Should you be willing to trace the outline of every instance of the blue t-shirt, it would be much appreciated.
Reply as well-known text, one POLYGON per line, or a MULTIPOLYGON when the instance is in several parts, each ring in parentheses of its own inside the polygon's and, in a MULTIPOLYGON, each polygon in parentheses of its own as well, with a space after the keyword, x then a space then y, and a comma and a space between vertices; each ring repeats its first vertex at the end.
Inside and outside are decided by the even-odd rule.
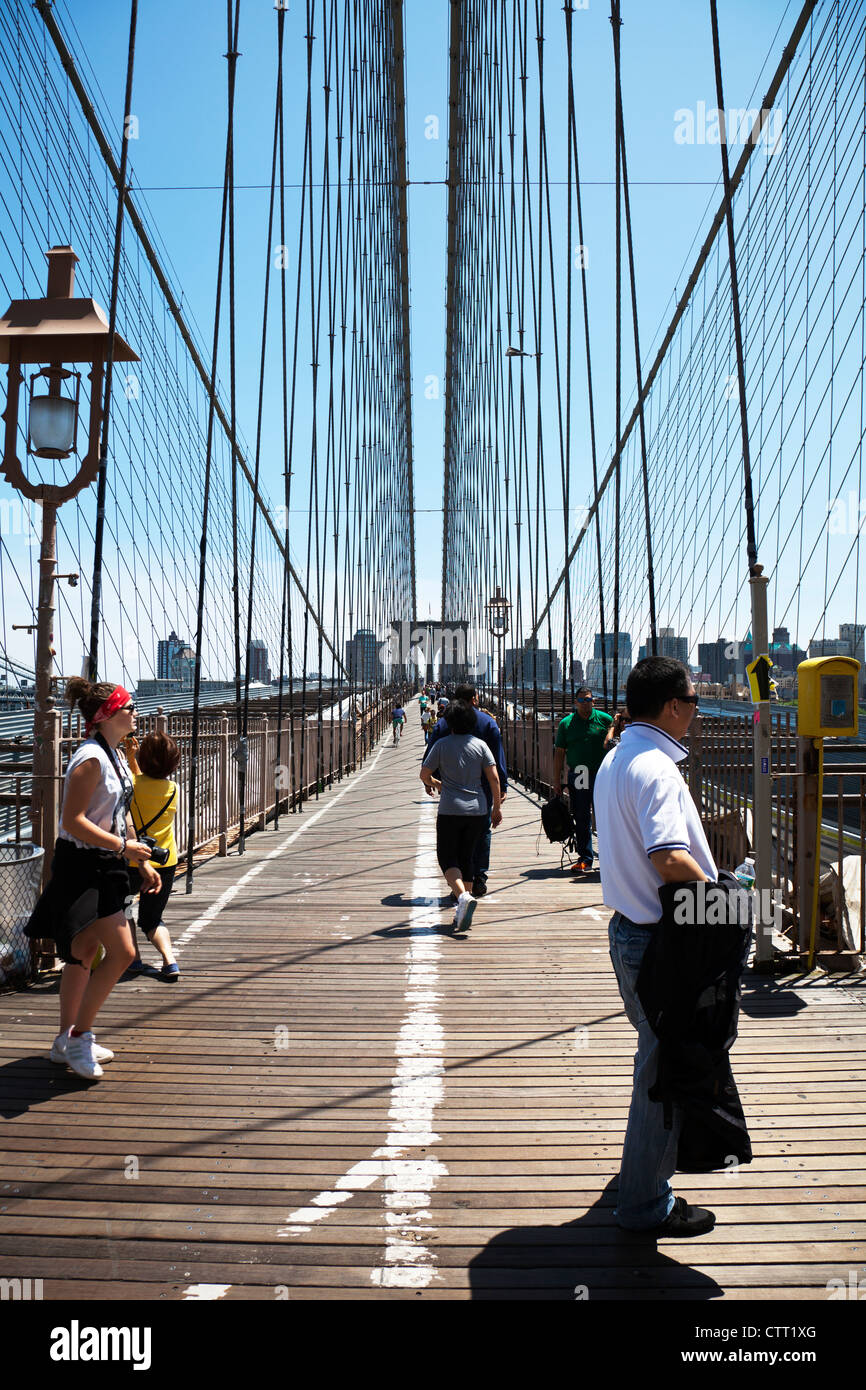
POLYGON ((438 815, 487 816, 488 804, 484 791, 485 767, 495 766, 495 760, 487 744, 473 734, 449 734, 432 745, 424 759, 423 765, 439 775, 442 782, 438 811, 438 815))

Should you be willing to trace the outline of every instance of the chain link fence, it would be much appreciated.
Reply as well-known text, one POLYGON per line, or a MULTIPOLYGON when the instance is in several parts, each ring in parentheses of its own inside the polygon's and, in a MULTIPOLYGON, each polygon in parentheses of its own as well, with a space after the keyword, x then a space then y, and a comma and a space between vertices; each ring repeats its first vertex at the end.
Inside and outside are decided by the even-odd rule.
POLYGON ((31 843, 0 844, 0 987, 20 986, 28 980, 32 973, 32 960, 29 940, 24 936, 24 928, 33 910, 40 890, 44 851, 31 843))

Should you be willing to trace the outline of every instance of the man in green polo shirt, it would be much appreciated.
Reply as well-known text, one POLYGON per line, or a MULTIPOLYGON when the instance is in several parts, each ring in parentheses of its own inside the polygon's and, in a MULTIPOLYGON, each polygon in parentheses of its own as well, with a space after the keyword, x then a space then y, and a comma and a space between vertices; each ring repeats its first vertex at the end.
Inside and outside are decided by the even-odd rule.
POLYGON ((568 766, 567 782, 571 807, 577 830, 578 863, 572 867, 579 872, 587 872, 592 869, 593 857, 591 816, 593 787, 596 774, 606 753, 613 743, 614 722, 611 716, 593 708, 593 696, 585 686, 577 691, 574 713, 565 716, 559 725, 556 733, 553 784, 554 796, 562 796, 564 763, 568 766))

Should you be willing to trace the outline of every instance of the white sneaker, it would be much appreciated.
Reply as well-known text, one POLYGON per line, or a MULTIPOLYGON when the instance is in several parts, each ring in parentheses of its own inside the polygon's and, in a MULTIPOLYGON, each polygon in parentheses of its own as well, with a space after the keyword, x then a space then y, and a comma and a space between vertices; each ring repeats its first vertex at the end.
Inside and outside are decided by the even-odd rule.
POLYGON ((454 920, 454 930, 469 930, 477 901, 468 891, 464 891, 459 898, 454 920))
MULTIPOLYGON (((49 1060, 60 1065, 67 1065, 67 1050, 69 1039, 69 1032, 61 1032, 55 1039, 49 1054, 49 1060)), ((114 1059, 115 1055, 113 1051, 94 1042, 93 1050, 96 1061, 100 1063, 107 1063, 114 1059)))
POLYGON ((95 1054, 95 1040, 94 1035, 90 1030, 77 1036, 69 1036, 67 1045, 66 1054, 67 1065, 78 1075, 86 1079, 100 1079, 103 1075, 103 1070, 98 1061, 95 1054))

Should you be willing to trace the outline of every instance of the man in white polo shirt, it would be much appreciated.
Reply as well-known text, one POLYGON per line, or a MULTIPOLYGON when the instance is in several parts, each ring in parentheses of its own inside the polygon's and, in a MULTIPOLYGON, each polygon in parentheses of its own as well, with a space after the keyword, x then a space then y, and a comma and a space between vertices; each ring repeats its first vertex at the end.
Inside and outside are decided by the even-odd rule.
POLYGON ((605 904, 615 910, 609 928, 610 952, 627 1016, 638 1034, 632 1097, 620 1171, 616 1217, 619 1226, 660 1237, 700 1235, 713 1228, 714 1214, 674 1197, 669 1180, 675 1171, 682 1111, 674 1105, 672 1130, 664 1130, 664 1107, 647 1096, 656 1076, 658 1042, 645 1017, 635 991, 643 955, 662 914, 657 890, 666 882, 716 881, 718 874, 692 797, 677 765, 688 756, 682 742, 698 706, 688 668, 672 658, 649 657, 637 663, 627 680, 626 703, 631 720, 614 752, 603 761, 596 778, 594 796, 602 890, 605 904))

